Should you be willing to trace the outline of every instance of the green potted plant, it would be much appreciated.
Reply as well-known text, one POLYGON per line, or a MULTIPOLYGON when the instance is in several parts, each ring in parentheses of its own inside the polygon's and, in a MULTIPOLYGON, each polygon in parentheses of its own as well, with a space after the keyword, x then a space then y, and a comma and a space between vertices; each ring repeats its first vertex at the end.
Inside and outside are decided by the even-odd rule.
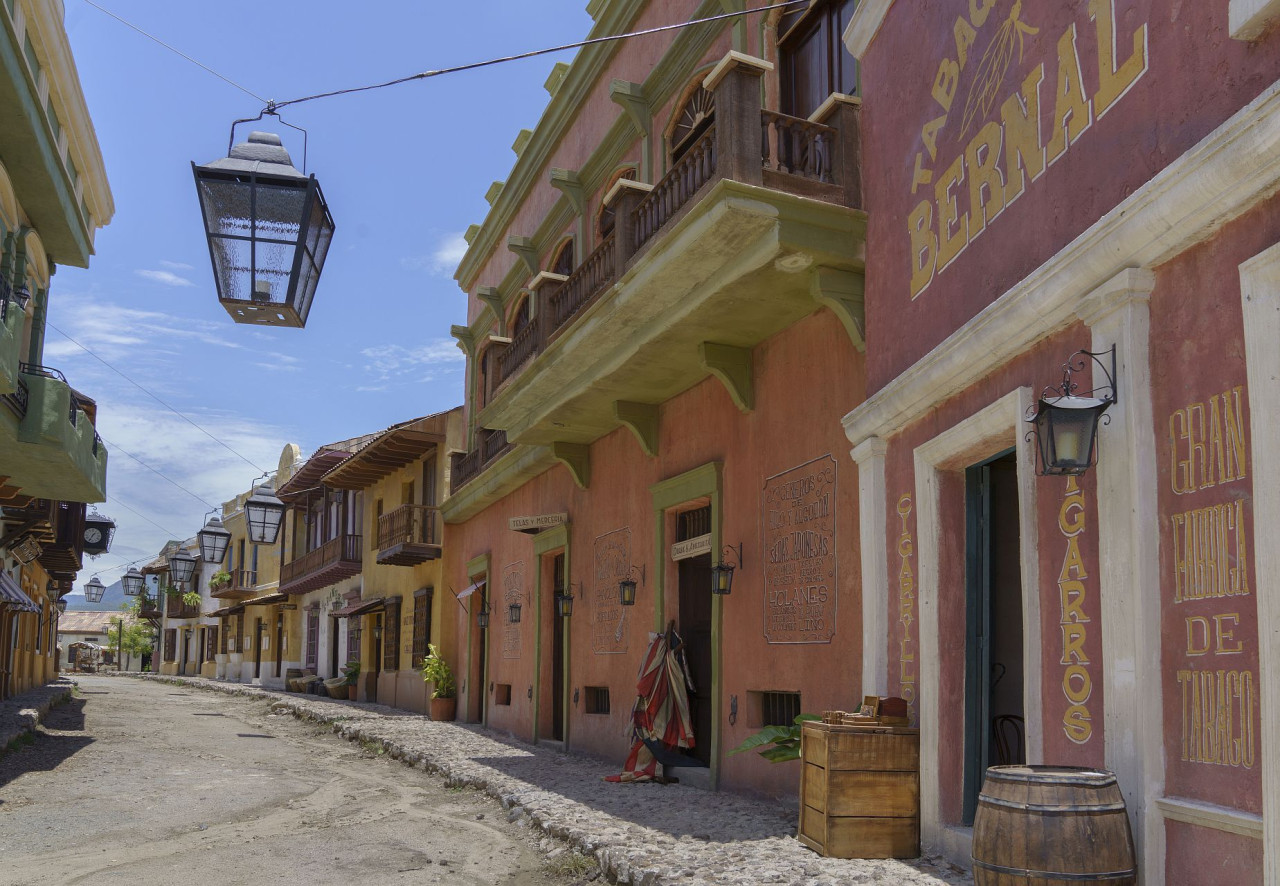
POLYGON ((347 662, 343 669, 344 680, 348 690, 348 699, 354 701, 357 699, 357 693, 358 689, 357 685, 359 676, 361 671, 361 663, 357 660, 352 660, 347 662))
POLYGON ((769 726, 749 737, 728 753, 733 754, 754 749, 761 749, 757 752, 767 760, 774 763, 800 759, 801 730, 804 721, 819 721, 821 717, 811 714, 799 714, 790 726, 769 726))
POLYGON ((209 584, 211 590, 216 591, 222 590, 230 586, 231 582, 231 574, 227 571, 223 570, 215 573, 210 577, 209 584))
POLYGON ((434 643, 428 646, 429 654, 423 660, 421 667, 424 681, 433 684, 430 702, 430 716, 432 720, 443 721, 452 721, 456 715, 456 698, 457 690, 455 678, 447 661, 442 657, 434 643))

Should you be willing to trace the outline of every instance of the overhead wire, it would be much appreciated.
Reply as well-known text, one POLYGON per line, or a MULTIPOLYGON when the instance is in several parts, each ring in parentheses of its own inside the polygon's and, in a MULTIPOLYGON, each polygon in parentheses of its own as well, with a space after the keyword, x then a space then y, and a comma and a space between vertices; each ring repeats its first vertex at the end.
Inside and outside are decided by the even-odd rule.
POLYGON ((211 509, 215 509, 219 507, 209 502, 179 483, 134 455, 103 437, 103 442, 112 450, 119 452, 128 457, 182 491, 211 509))
POLYGON ((53 324, 47 323, 49 327, 146 394, 158 403, 201 432, 228 451, 235 455, 258 472, 266 472, 263 468, 197 423, 184 413, 175 408, 101 356, 53 324))

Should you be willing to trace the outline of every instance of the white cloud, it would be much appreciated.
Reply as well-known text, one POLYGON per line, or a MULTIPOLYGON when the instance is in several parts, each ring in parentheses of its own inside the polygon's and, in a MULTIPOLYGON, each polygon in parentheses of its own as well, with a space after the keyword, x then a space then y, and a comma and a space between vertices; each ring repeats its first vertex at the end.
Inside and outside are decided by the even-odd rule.
POLYGON ((188 287, 195 286, 193 282, 170 271, 143 269, 139 269, 134 272, 139 276, 165 285, 177 287, 188 287))
POLYGON ((448 233, 440 239, 433 250, 427 255, 409 257, 401 259, 402 266, 411 270, 424 270, 435 276, 451 278, 468 249, 468 245, 462 233, 448 233))
POLYGON ((137 360, 141 345, 148 354, 175 353, 174 346, 182 342, 198 342, 228 349, 243 350, 244 346, 223 337, 223 325, 210 321, 178 316, 162 312, 129 308, 88 297, 64 295, 58 301, 58 314, 45 347, 45 355, 53 361, 84 355, 80 347, 60 335, 58 329, 109 362, 127 364, 137 360))
POLYGON ((158 263, 163 266, 172 270, 179 271, 188 271, 195 270, 193 266, 187 263, 171 261, 161 259, 158 263))
MULTIPOLYGON (((376 376, 375 381, 382 382, 412 374, 418 374, 422 367, 461 362, 465 358, 452 339, 437 339, 415 348, 409 348, 399 345, 384 345, 364 349, 359 353, 367 359, 364 370, 376 376)), ((428 378, 414 380, 431 380, 428 372, 428 378)))

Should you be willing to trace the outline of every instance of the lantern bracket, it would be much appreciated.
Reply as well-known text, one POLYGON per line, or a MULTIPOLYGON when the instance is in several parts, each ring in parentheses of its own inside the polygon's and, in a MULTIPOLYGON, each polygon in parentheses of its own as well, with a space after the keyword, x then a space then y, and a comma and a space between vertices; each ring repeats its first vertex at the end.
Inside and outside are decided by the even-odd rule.
POLYGON ((279 123, 294 129, 302 133, 304 138, 303 169, 303 174, 307 175, 307 149, 308 135, 307 130, 289 123, 282 118, 277 109, 277 104, 273 101, 268 101, 266 106, 255 118, 244 118, 233 121, 229 141, 228 156, 235 145, 235 129, 239 124, 256 122, 269 115, 275 117, 279 123))
MULTIPOLYGON (((1095 397, 1113 405, 1118 402, 1118 393, 1116 385, 1117 367, 1116 347, 1114 343, 1107 351, 1093 352, 1083 349, 1072 354, 1062 366, 1062 377, 1059 384, 1047 386, 1043 389, 1040 399, 1049 401, 1064 397, 1095 397), (1106 385, 1095 385, 1091 390, 1081 391, 1077 383, 1073 381, 1073 375, 1089 367, 1091 363, 1097 366, 1106 377, 1106 385), (1110 356, 1110 367, 1101 359, 1110 356)), ((1037 404, 1028 408, 1026 415, 1027 421, 1033 421, 1038 408, 1037 404)), ((1103 424, 1109 424, 1109 416, 1104 413, 1101 418, 1103 424)))

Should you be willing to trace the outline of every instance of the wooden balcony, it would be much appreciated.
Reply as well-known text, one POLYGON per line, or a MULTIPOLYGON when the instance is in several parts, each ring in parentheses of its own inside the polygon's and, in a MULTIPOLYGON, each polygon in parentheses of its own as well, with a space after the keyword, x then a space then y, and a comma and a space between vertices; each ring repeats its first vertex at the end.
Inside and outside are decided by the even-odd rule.
POLYGON ((155 598, 148 595, 142 598, 139 615, 142 619, 150 621, 159 620, 162 616, 162 612, 155 598))
POLYGON ((257 574, 255 570, 234 570, 230 573, 231 577, 226 584, 216 589, 211 588, 210 595, 216 598, 239 600, 253 595, 257 582, 257 574))
POLYGON ((188 605, 183 602, 181 594, 165 594, 165 616, 172 619, 183 619, 196 618, 201 615, 199 606, 188 605))
POLYGON ((408 504, 380 516, 378 520, 378 546, 377 563, 387 565, 414 565, 440 558, 441 552, 438 507, 408 504))
POLYGON ((281 593, 297 595, 327 586, 357 574, 361 571, 363 538, 356 534, 338 536, 285 564, 282 569, 279 586, 281 593))
MULTIPOLYGON (((752 347, 825 306, 834 311, 858 349, 862 349, 862 281, 866 216, 861 210, 858 100, 834 95, 808 120, 761 108, 759 82, 763 66, 750 59, 731 55, 707 78, 715 97, 715 120, 653 186, 621 180, 605 198, 616 218, 613 233, 544 301, 533 321, 506 344, 499 343, 496 384, 477 416, 479 426, 505 431, 504 443, 554 447, 570 453, 619 427, 621 415, 637 415, 716 374, 741 410, 753 409, 749 364, 752 347)), ((455 463, 453 492, 475 478, 489 464, 483 452, 469 452, 455 463)), ((546 469, 544 464, 529 461, 528 470, 546 469)))
POLYGON ((451 465, 450 484, 451 493, 455 491, 480 474, 485 467, 511 448, 504 431, 481 428, 477 431, 478 437, 476 448, 464 454, 455 454, 451 465))

